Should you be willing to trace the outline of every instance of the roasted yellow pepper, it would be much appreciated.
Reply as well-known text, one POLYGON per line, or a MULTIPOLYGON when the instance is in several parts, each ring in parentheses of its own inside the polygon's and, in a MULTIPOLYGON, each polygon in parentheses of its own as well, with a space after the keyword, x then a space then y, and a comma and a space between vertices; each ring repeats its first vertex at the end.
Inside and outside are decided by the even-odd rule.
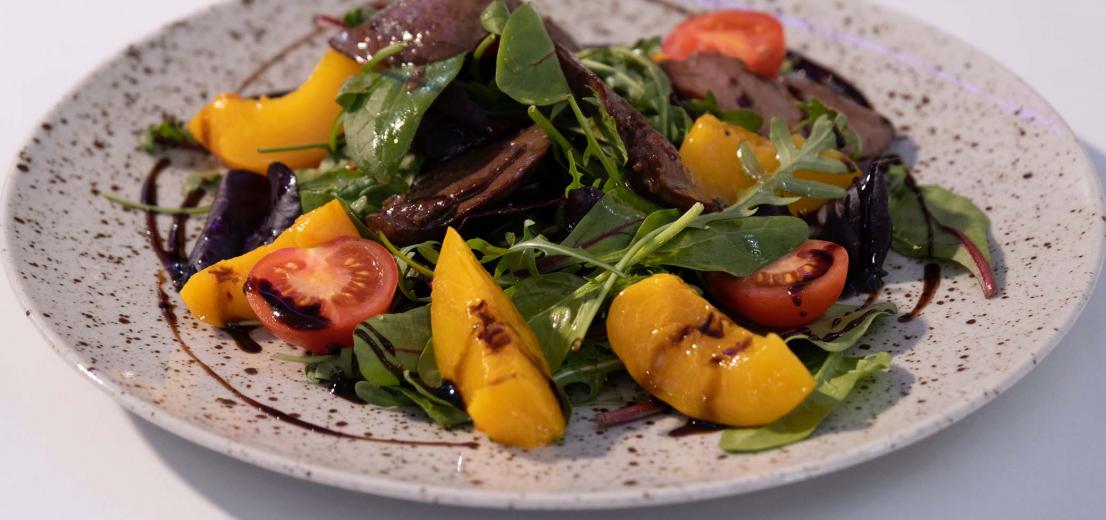
POLYGON ((273 242, 238 257, 221 261, 193 275, 179 292, 185 304, 193 315, 203 321, 219 328, 231 323, 258 319, 246 300, 243 286, 251 270, 263 258, 276 250, 294 247, 304 248, 318 246, 342 237, 360 237, 359 233, 339 201, 335 200, 299 217, 290 228, 281 233, 273 242))
MULTIPOLYGON (((778 169, 779 163, 775 147, 769 140, 742 127, 724 122, 712 115, 706 114, 697 119, 693 127, 686 137, 680 149, 681 158, 691 172, 692 181, 710 194, 729 203, 734 203, 741 192, 755 183, 754 179, 747 174, 736 155, 741 143, 747 143, 763 169, 768 173, 778 169)), ((798 171, 795 176, 800 179, 816 181, 847 188, 859 173, 839 174, 829 174, 806 171, 798 171)), ((827 200, 805 198, 789 205, 791 213, 797 215, 805 214, 816 210, 825 204, 827 200)), ((826 156, 842 159, 843 155, 835 151, 827 151, 826 156)), ((794 136, 796 144, 801 144, 803 138, 794 136)))
POLYGON ((607 332, 611 346, 631 375, 644 389, 687 416, 720 424, 739 427, 763 425, 773 422, 791 411, 813 391, 816 381, 778 335, 759 336, 737 325, 676 276, 667 274, 658 274, 628 287, 613 300, 607 320, 607 332))
POLYGON ((289 94, 276 98, 245 99, 234 93, 225 93, 200 111, 188 124, 188 130, 199 143, 231 167, 264 174, 271 162, 280 161, 294 169, 314 167, 327 155, 326 150, 317 149, 261 154, 258 149, 326 142, 333 124, 341 110, 335 100, 342 85, 351 76, 360 71, 361 64, 335 51, 328 50, 305 83, 289 94))
POLYGON ((554 393, 549 369, 534 333, 510 300, 478 261, 460 235, 451 228, 447 232, 435 271, 432 285, 431 322, 436 361, 443 378, 453 382, 459 390, 476 429, 484 432, 495 442, 526 448, 542 446, 562 438, 565 427, 565 419, 557 397, 554 393))

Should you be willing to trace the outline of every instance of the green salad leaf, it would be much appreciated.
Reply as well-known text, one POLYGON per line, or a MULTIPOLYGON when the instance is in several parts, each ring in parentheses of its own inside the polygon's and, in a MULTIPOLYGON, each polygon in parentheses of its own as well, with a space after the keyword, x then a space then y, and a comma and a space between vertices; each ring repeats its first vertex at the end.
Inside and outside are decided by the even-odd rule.
POLYGON ((365 174, 347 162, 323 165, 316 169, 299 170, 296 174, 302 209, 305 213, 311 211, 336 199, 343 201, 358 220, 362 219, 368 214, 379 211, 387 198, 393 195, 407 192, 410 188, 413 170, 418 165, 413 161, 401 163, 399 172, 384 180, 365 174))
POLYGON ((492 0, 482 12, 480 19, 482 28, 491 34, 498 35, 502 34, 510 15, 509 9, 503 0, 492 0))
POLYGON ((841 352, 857 344, 877 319, 886 316, 894 316, 898 311, 896 306, 888 301, 865 306, 856 306, 841 304, 834 305, 819 319, 803 328, 781 334, 789 344, 799 341, 808 341, 829 352, 841 352))
POLYGON ((380 70, 373 67, 349 79, 340 91, 337 101, 344 108, 343 124, 345 131, 347 152, 364 174, 374 177, 379 184, 388 184, 408 154, 417 129, 426 111, 442 91, 457 76, 465 60, 465 54, 425 65, 407 65, 380 70))
POLYGON ((648 265, 681 267, 704 272, 720 271, 736 276, 747 276, 792 251, 809 237, 809 228, 804 220, 793 217, 779 216, 740 218, 713 222, 700 228, 690 227, 679 234, 643 262, 648 265))
POLYGON ((608 191, 585 215, 562 242, 563 245, 584 249, 595 255, 599 256, 621 250, 628 246, 633 238, 637 229, 647 216, 659 209, 656 205, 624 187, 619 187, 608 191))
POLYGON ((424 411, 436 423, 448 429, 470 422, 470 418, 465 411, 458 408, 451 403, 436 396, 428 390, 425 385, 421 384, 409 370, 405 375, 409 384, 407 386, 397 387, 398 391, 424 411))
POLYGON ((469 421, 467 414, 450 403, 434 395, 430 389, 441 385, 441 379, 434 362, 430 338, 430 306, 423 306, 401 313, 378 315, 359 325, 354 334, 355 345, 353 351, 361 380, 355 384, 354 389, 358 396, 367 402, 381 406, 392 407, 416 405, 434 421, 447 429, 469 421), (437 380, 431 381, 422 378, 423 373, 437 380))
POLYGON ((505 93, 523 105, 546 106, 571 98, 572 93, 558 60, 554 43, 547 32, 542 19, 531 3, 526 3, 514 11, 503 26, 496 68, 496 85, 505 93))
POLYGON ((912 186, 913 181, 904 167, 894 166, 888 170, 889 203, 892 225, 892 249, 905 256, 916 258, 930 258, 951 260, 967 268, 980 283, 986 297, 993 297, 997 292, 988 237, 990 221, 986 214, 968 199, 940 186, 912 186))
POLYGON ((507 291, 516 307, 532 329, 536 336, 551 370, 557 370, 574 345, 577 337, 582 337, 586 332, 587 325, 575 324, 581 305, 599 289, 588 284, 587 280, 566 272, 555 272, 526 278, 507 291), (581 325, 585 328, 578 330, 581 325))
POLYGON ((570 353, 561 366, 553 375, 553 380, 563 394, 568 396, 571 404, 576 405, 593 401, 598 397, 607 378, 612 373, 624 369, 624 365, 609 347, 587 342, 580 350, 570 353))
POLYGON ((373 317, 358 326, 354 334, 354 349, 362 377, 371 384, 384 387, 401 385, 401 381, 395 376, 395 371, 413 370, 417 368, 419 358, 430 338, 430 309, 428 305, 397 314, 384 314, 373 317))
POLYGON ((366 381, 358 381, 354 386, 355 394, 362 400, 369 404, 389 408, 397 408, 412 405, 411 401, 393 387, 384 387, 376 386, 366 381))
POLYGON ((844 402, 859 381, 890 367, 891 358, 889 354, 881 352, 858 358, 846 357, 839 353, 830 354, 815 375, 817 387, 796 409, 774 423, 763 427, 730 429, 723 432, 720 443, 721 449, 728 452, 752 452, 775 448, 801 441, 809 437, 831 412, 844 402))
POLYGON ((167 115, 161 122, 149 125, 142 133, 139 140, 139 148, 147 154, 155 154, 160 148, 186 145, 196 145, 197 141, 189 132, 184 123, 167 115))
POLYGON ((360 25, 369 19, 378 9, 370 6, 360 6, 358 7, 353 7, 346 12, 341 19, 344 26, 348 28, 354 28, 360 25))

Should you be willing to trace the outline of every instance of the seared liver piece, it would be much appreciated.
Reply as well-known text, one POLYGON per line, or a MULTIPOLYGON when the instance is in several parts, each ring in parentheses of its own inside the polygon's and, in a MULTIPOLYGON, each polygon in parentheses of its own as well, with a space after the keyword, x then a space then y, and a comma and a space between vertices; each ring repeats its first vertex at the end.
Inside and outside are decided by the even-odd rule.
POLYGON ((401 246, 441 237, 446 227, 458 224, 471 215, 505 200, 526 181, 548 151, 550 142, 544 131, 535 125, 510 138, 486 144, 435 166, 422 173, 408 193, 393 196, 386 201, 382 211, 366 217, 365 223, 370 229, 385 233, 391 241, 401 246))
POLYGON ((704 99, 710 91, 716 97, 719 108, 726 110, 747 109, 756 112, 764 117, 765 124, 761 131, 767 133, 767 125, 772 117, 779 117, 791 126, 803 119, 803 113, 795 106, 795 100, 779 82, 758 75, 752 72, 738 59, 715 53, 696 53, 684 60, 666 60, 660 64, 671 80, 675 89, 681 96, 691 99, 704 99))

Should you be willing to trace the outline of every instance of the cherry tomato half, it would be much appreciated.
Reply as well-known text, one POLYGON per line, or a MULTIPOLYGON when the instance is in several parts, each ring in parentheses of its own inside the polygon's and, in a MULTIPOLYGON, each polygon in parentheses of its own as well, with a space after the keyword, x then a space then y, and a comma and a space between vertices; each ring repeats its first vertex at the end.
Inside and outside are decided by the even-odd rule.
POLYGON ((827 241, 808 240, 792 252, 747 277, 739 278, 723 273, 708 273, 704 275, 704 283, 724 307, 758 324, 775 328, 795 328, 811 323, 827 311, 840 298, 848 272, 849 255, 843 247, 827 241))
POLYGON ((360 322, 390 309, 398 282, 398 270, 394 259, 386 249, 376 242, 355 238, 341 238, 318 247, 280 249, 263 258, 251 271, 244 288, 248 302, 264 326, 277 337, 302 347, 316 354, 325 354, 333 347, 349 347, 353 345, 353 331, 360 322))
POLYGON ((682 60, 697 52, 715 52, 740 59, 754 72, 762 76, 773 77, 777 75, 786 55, 784 31, 777 18, 765 13, 737 10, 723 10, 692 16, 679 25, 663 40, 662 49, 667 58, 682 60))

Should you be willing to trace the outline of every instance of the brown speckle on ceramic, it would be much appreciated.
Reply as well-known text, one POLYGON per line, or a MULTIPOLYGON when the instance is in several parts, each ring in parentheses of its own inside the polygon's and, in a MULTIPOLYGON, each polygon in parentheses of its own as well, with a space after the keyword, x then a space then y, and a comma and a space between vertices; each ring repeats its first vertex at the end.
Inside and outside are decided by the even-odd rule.
MULTIPOLYGON (((266 352, 252 355, 237 349, 229 336, 180 315, 180 336, 202 361, 245 396, 307 422, 352 435, 465 443, 478 438, 478 447, 405 447, 324 435, 277 420, 226 390, 178 346, 158 307, 158 263, 147 246, 143 214, 112 205, 99 195, 110 192, 133 198, 155 159, 135 150, 140 130, 168 113, 186 118, 219 91, 234 89, 254 67, 313 29, 310 16, 318 12, 342 13, 353 1, 226 3, 168 27, 104 65, 57 105, 14 161, 4 196, 5 265, 28 314, 58 352, 134 413, 205 446, 276 471, 339 486, 408 499, 482 506, 541 508, 604 508, 693 500, 760 489, 831 471, 894 450, 947 426, 1005 390, 1047 354, 1081 311, 1100 268, 1104 230, 1101 189, 1075 138, 1050 107, 1005 69, 962 43, 904 16, 859 2, 753 1, 751 5, 781 14, 792 45, 853 79, 911 140, 900 144, 922 183, 941 183, 985 206, 993 222, 993 251, 1001 296, 986 301, 968 272, 950 264, 932 304, 909 324, 884 319, 857 352, 887 351, 895 355, 892 370, 868 382, 806 442, 766 453, 727 456, 717 450, 718 434, 668 437, 682 420, 664 415, 629 426, 598 431, 590 420, 596 410, 578 407, 562 444, 529 451, 498 447, 467 428, 444 432, 412 413, 355 405, 305 381, 299 366, 274 360, 270 354, 294 350, 262 333, 255 333, 266 352)), ((586 43, 626 41, 665 32, 682 18, 663 2, 538 1, 539 5, 586 43)), ((308 72, 324 42, 316 36, 250 85, 251 94, 293 88, 308 72)), ((888 262, 890 283, 881 296, 909 310, 921 288, 922 264, 893 255, 888 262)), ((160 191, 164 204, 176 203, 187 172, 218 166, 198 154, 174 151, 160 191)), ((680 2, 693 8, 729 6, 730 2, 680 2)))

